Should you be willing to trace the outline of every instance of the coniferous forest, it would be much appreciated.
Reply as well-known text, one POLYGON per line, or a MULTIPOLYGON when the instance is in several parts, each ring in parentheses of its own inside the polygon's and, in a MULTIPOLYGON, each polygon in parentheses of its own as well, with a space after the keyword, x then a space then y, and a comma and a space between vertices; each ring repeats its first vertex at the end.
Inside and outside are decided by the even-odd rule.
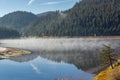
MULTIPOLYGON (((1 29, 0 32, 3 34, 0 34, 0 36, 4 34, 4 32, 9 35, 9 31, 7 31, 9 28, 11 32, 11 28, 12 29, 16 32, 17 32, 17 36, 16 34, 13 35, 18 37, 21 36, 35 36, 40 37, 44 36, 61 37, 67 36, 72 37, 91 36, 95 35, 100 36, 116 36, 120 35, 120 0, 83 0, 81 1, 76 3, 71 9, 64 11, 52 11, 36 15, 32 13, 20 11, 15 11, 17 12, 10 13, 0 18, 0 25, 1 29), (2 31, 2 29, 4 26, 4 31, 2 31), (5 32, 5 27, 7 30, 5 32)), ((10 34, 9 38, 11 36, 12 37, 10 34)))

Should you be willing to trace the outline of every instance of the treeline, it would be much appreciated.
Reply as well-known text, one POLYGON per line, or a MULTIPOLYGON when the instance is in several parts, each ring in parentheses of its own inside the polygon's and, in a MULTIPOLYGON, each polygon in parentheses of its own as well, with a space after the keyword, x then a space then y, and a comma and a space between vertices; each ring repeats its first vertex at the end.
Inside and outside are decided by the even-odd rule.
POLYGON ((8 28, 0 27, 0 38, 19 38, 20 36, 19 32, 13 29, 8 28))
POLYGON ((39 17, 39 19, 34 23, 29 26, 30 27, 27 32, 26 35, 39 36, 91 36, 95 35, 100 36, 109 36, 120 35, 120 1, 118 0, 83 0, 79 2, 73 7, 73 8, 63 12, 58 11, 54 12, 54 16, 49 16, 39 17))

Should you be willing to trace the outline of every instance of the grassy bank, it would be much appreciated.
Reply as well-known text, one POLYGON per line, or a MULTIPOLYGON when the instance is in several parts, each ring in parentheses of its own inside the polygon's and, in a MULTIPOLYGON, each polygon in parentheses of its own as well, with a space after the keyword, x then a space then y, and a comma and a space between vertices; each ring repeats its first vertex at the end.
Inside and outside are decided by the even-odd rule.
POLYGON ((114 64, 114 69, 113 69, 110 67, 109 67, 106 69, 102 71, 97 75, 96 76, 93 80, 120 80, 120 60, 117 60, 119 61, 114 64))

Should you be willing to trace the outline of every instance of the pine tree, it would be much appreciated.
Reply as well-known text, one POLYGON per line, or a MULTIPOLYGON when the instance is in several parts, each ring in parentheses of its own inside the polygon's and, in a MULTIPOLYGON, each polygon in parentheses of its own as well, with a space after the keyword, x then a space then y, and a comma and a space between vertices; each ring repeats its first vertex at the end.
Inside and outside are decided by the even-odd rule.
POLYGON ((114 49, 112 47, 104 45, 105 48, 102 50, 101 55, 101 64, 103 65, 110 64, 111 68, 114 69, 113 62, 114 61, 118 61, 112 57, 116 56, 113 54, 112 53, 114 49))

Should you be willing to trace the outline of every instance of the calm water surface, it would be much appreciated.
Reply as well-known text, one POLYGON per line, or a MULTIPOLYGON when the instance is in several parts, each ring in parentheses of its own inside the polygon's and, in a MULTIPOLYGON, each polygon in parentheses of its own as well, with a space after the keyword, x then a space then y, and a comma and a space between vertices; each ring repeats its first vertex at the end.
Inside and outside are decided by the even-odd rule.
POLYGON ((119 50, 120 46, 120 41, 118 40, 108 40, 90 39, 84 39, 75 38, 71 39, 26 39, 4 40, 0 40, 0 46, 3 47, 8 47, 24 49, 32 51, 32 54, 18 57, 14 57, 10 59, 8 59, 0 60, 0 80, 60 80, 92 80, 92 79, 94 76, 94 74, 92 74, 85 72, 85 71, 90 69, 99 65, 99 53, 103 47, 103 45, 110 45, 117 51, 119 50))
POLYGON ((59 63, 54 61, 49 60, 39 57, 31 61, 21 63, 9 60, 1 60, 0 63, 1 67, 0 65, 0 80, 56 80, 57 78, 69 80, 92 80, 92 78, 94 75, 87 73, 81 70, 76 68, 73 64, 69 64, 62 62, 59 63))

